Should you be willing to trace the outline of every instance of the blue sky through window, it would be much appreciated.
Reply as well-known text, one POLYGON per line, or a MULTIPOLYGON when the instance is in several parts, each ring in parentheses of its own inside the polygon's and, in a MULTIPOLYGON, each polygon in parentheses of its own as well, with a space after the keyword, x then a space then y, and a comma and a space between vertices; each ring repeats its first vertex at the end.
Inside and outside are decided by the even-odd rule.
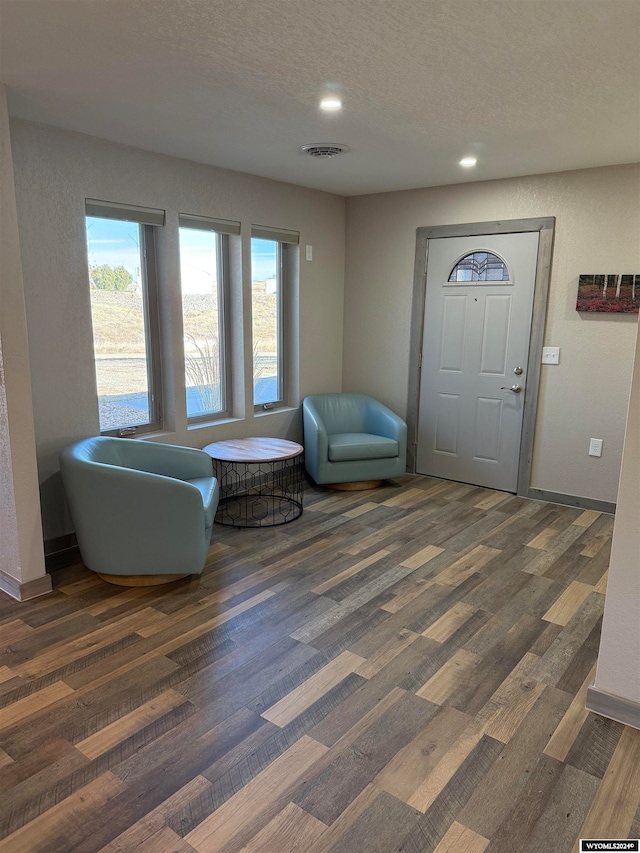
POLYGON ((140 242, 139 227, 137 223, 91 217, 87 217, 86 222, 90 266, 97 266, 108 264, 114 267, 122 265, 136 278, 139 271, 140 261, 140 242))
POLYGON ((253 238, 251 242, 252 272, 252 280, 257 281, 263 281, 269 278, 276 277, 277 270, 276 267, 277 243, 275 241, 253 238))
MULTIPOLYGON (((140 261, 139 244, 139 227, 137 223, 91 217, 87 217, 87 233, 89 248, 89 262, 92 267, 107 264, 115 267, 121 265, 125 266, 135 278, 137 275, 140 261)), ((252 243, 252 280, 263 281, 276 275, 276 262, 277 242, 253 238, 252 243)), ((212 232, 201 232, 195 229, 181 229, 181 248, 187 253, 195 268, 203 269, 207 267, 207 261, 211 256, 210 241, 212 232), (198 263, 199 256, 203 263, 198 263)), ((191 282, 183 269, 183 287, 193 292, 200 292, 196 281, 191 282)), ((215 276, 215 270, 208 270, 209 275, 215 276)), ((198 278, 202 274, 198 273, 193 278, 198 278)))
POLYGON ((181 276, 182 294, 205 293, 217 293, 217 245, 215 232, 189 228, 179 228, 181 276))

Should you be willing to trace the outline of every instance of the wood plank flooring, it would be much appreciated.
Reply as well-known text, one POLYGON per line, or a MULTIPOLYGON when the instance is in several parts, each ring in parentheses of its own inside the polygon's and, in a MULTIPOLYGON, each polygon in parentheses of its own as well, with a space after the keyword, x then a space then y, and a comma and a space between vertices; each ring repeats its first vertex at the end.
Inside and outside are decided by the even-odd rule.
POLYGON ((373 491, 354 493, 307 488, 304 515, 289 526, 240 531, 217 526, 204 575, 162 588, 123 589, 105 583, 80 565, 56 573, 52 595, 22 604, 0 597, 0 853, 366 853, 571 853, 580 837, 627 837, 640 826, 640 732, 585 711, 585 690, 594 677, 613 517, 423 477, 407 477, 373 491))

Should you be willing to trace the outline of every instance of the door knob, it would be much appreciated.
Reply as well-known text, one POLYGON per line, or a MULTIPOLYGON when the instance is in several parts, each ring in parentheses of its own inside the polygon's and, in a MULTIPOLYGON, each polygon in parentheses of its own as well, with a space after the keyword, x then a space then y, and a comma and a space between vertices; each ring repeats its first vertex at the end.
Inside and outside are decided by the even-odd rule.
POLYGON ((515 393, 519 394, 522 390, 522 386, 519 384, 515 384, 509 387, 503 386, 502 386, 500 390, 509 390, 515 393))

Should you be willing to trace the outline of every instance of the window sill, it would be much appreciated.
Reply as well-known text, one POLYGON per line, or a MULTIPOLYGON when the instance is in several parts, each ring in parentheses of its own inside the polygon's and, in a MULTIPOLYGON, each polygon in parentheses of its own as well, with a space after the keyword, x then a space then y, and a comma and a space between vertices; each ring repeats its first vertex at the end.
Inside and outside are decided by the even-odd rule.
POLYGON ((298 411, 298 407, 284 405, 286 406, 275 407, 270 409, 262 410, 254 410, 254 417, 259 418, 272 415, 284 413, 289 413, 298 411))
POLYGON ((131 436, 131 438, 142 440, 165 440, 170 438, 177 439, 177 433, 173 430, 157 430, 159 431, 148 432, 131 436))
POLYGON ((213 427, 225 425, 231 425, 239 423, 246 419, 243 418, 231 417, 215 419, 207 421, 202 421, 187 425, 187 431, 190 432, 205 429, 209 429, 213 427))

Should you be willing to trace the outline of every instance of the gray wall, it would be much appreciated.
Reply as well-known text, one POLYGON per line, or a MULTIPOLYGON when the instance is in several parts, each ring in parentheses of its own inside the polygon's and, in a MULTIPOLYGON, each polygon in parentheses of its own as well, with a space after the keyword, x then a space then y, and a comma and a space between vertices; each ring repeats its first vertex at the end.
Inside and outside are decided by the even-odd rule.
POLYGON ((640 333, 637 342, 631 395, 627 423, 617 508, 614 529, 601 640, 595 684, 597 690, 632 701, 640 707, 640 532, 638 514, 640 499, 640 333))
POLYGON ((99 433, 84 223, 84 198, 89 197, 166 209, 168 226, 160 243, 160 256, 166 273, 162 282, 162 322, 165 335, 165 359, 169 409, 169 427, 157 440, 199 447, 229 437, 265 434, 300 439, 301 422, 297 404, 306 394, 341 390, 342 368, 345 200, 338 196, 155 154, 83 135, 15 120, 11 122, 12 142, 29 340, 34 411, 45 540, 62 535, 72 528, 62 499, 57 456, 59 449, 76 438, 99 433), (235 393, 234 418, 223 424, 195 429, 187 427, 184 403, 184 380, 180 366, 182 351, 177 230, 178 211, 239 220, 245 240, 236 243, 233 254, 234 298, 233 305, 235 393), (302 243, 297 326, 300 342, 299 372, 295 377, 290 409, 254 417, 251 402, 251 344, 249 236, 252 223, 299 230, 302 243), (304 261, 304 244, 313 244, 313 262, 304 261))
POLYGON ((409 342, 416 227, 555 215, 556 229, 545 339, 545 345, 562 347, 560 365, 542 367, 531 484, 533 488, 608 501, 616 500, 638 315, 583 314, 575 311, 578 275, 588 273, 640 273, 640 168, 638 164, 349 198, 347 205, 347 256, 345 286, 344 390, 373 394, 400 413, 406 413, 409 360, 409 342), (587 456, 589 437, 604 438, 604 450, 601 459, 587 456))
POLYGON ((7 575, 21 585, 44 575, 44 559, 42 545, 42 530, 38 500, 38 485, 34 451, 35 442, 28 354, 28 346, 13 170, 5 87, 0 83, 0 386, 0 587, 15 595, 15 585, 8 586, 1 575, 7 575))

